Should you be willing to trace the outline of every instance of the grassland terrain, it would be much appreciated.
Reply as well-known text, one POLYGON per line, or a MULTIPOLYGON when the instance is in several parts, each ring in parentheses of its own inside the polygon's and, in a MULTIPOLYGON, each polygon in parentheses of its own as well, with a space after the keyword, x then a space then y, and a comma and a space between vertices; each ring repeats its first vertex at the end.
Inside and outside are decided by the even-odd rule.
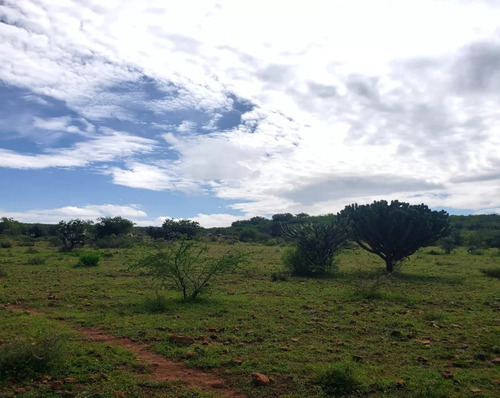
POLYGON ((148 377, 155 369, 125 347, 91 340, 76 329, 97 329, 108 335, 126 338, 186 367, 211 373, 225 381, 225 385, 249 397, 321 397, 335 394, 325 386, 329 384, 350 384, 352 388, 333 390, 344 396, 435 397, 500 396, 500 329, 499 324, 500 280, 480 271, 500 269, 499 249, 486 249, 482 255, 472 255, 462 247, 445 256, 439 248, 423 248, 405 262, 393 276, 385 276, 383 263, 378 257, 361 250, 346 250, 337 257, 339 271, 324 278, 293 277, 284 273, 281 257, 286 247, 277 245, 209 243, 209 250, 215 257, 229 251, 249 253, 248 261, 233 273, 211 281, 211 291, 193 302, 183 302, 175 289, 158 292, 157 287, 142 270, 130 270, 130 266, 153 250, 150 243, 139 244, 129 249, 82 249, 63 253, 44 240, 36 241, 33 246, 24 246, 13 238, 11 247, 0 248, 0 395, 4 397, 55 397, 66 396, 89 397, 201 397, 218 396, 217 392, 192 388, 182 381, 155 381, 148 377), (98 267, 76 267, 79 253, 101 252, 102 260, 98 267), (44 360, 36 367, 23 365, 22 358, 35 350, 44 360), (256 386, 251 375, 255 371, 272 378, 266 386, 256 386), (194 339, 187 346, 171 340, 172 334, 182 334, 194 339), (332 378, 336 371, 347 378, 332 378), (15 307, 33 311, 11 311, 15 307))

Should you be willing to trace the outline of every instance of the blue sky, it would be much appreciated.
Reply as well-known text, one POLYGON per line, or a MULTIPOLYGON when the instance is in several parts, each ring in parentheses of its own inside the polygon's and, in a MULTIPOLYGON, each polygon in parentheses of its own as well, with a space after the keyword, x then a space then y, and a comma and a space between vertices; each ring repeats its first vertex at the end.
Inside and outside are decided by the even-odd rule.
POLYGON ((500 4, 494 1, 434 0, 312 1, 308 3, 288 1, 193 1, 170 3, 158 0, 93 1, 5 0, 0 4, 0 148, 0 215, 26 222, 57 222, 63 219, 123 216, 141 225, 160 225, 166 217, 194 219, 206 226, 227 226, 234 220, 285 212, 317 214, 335 213, 351 202, 366 203, 382 198, 421 203, 456 214, 500 213, 500 4))

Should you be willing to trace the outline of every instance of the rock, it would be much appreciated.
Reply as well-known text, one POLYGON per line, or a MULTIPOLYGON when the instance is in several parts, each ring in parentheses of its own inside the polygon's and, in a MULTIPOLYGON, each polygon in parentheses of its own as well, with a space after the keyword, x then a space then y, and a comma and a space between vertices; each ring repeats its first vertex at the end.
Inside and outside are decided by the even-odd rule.
POLYGON ((441 372, 442 376, 447 379, 452 379, 453 377, 453 373, 449 370, 445 370, 441 372))
POLYGON ((126 396, 124 392, 120 391, 114 391, 113 393, 113 397, 121 398, 125 398, 126 396))
POLYGON ((337 345, 340 346, 344 345, 344 342, 343 341, 339 341, 338 340, 337 345))
POLYGON ((270 379, 266 376, 260 373, 256 372, 255 372, 250 375, 253 377, 253 381, 255 385, 260 386, 264 386, 269 384, 270 383, 270 379))
POLYGON ((217 380, 215 381, 210 383, 210 386, 213 388, 220 389, 225 388, 225 384, 223 380, 217 380))
POLYGON ((27 392, 27 389, 25 388, 18 388, 14 390, 14 393, 18 394, 27 392))
POLYGON ((494 364, 500 364, 500 358, 495 358, 490 361, 494 364))
POLYGON ((406 386, 406 382, 402 379, 398 379, 397 381, 396 379, 396 387, 401 388, 406 386))
POLYGON ((69 378, 65 378, 64 381, 66 383, 76 383, 79 381, 75 378, 67 377, 69 378))
POLYGON ((180 334, 173 334, 169 336, 169 340, 179 346, 187 346, 192 344, 196 341, 191 337, 186 335, 180 334))
POLYGON ((481 389, 477 388, 471 388, 470 391, 475 395, 481 395, 482 393, 481 389))
POLYGON ((295 342, 299 342, 299 339, 297 338, 291 338, 291 341, 297 343, 295 342))
POLYGON ((239 359, 235 359, 233 362, 235 363, 233 364, 240 365, 243 363, 243 360, 238 358, 239 359))
POLYGON ((190 357, 194 357, 192 356, 196 355, 196 352, 192 350, 188 350, 190 351, 186 351, 186 356, 190 357))
POLYGON ((291 351, 291 348, 287 346, 284 346, 280 348, 280 350, 285 351, 291 351))
POLYGON ((51 389, 54 390, 61 390, 62 388, 62 382, 60 381, 53 381, 51 384, 51 389))

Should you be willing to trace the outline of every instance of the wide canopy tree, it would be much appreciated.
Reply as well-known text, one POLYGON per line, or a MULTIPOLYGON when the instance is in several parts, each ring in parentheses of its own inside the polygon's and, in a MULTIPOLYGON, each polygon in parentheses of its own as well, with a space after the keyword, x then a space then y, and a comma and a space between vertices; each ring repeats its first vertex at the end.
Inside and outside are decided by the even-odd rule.
POLYGON ((425 204, 413 205, 395 200, 389 204, 384 199, 367 205, 352 204, 345 207, 338 215, 339 219, 346 223, 350 231, 352 239, 362 248, 381 257, 385 261, 387 273, 393 272, 394 266, 397 262, 409 256, 422 247, 432 245, 438 239, 448 234, 449 230, 449 217, 446 211, 432 211, 425 204))

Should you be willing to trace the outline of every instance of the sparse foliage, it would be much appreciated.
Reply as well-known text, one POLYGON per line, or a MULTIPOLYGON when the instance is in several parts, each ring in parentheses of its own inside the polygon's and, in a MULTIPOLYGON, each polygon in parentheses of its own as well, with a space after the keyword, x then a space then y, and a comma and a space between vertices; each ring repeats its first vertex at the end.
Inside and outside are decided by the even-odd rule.
POLYGON ((325 273, 334 266, 334 255, 340 249, 346 238, 346 234, 343 228, 339 226, 335 221, 331 223, 301 224, 292 226, 288 224, 284 224, 282 234, 294 240, 294 247, 285 253, 284 258, 285 263, 295 275, 320 275, 325 273))
POLYGON ((207 252, 208 248, 196 242, 183 239, 177 243, 170 245, 154 254, 147 256, 131 267, 133 269, 145 269, 153 279, 159 283, 161 288, 165 288, 168 284, 172 284, 175 288, 181 292, 184 300, 188 301, 196 299, 198 295, 208 287, 209 282, 214 277, 233 271, 244 259, 245 255, 227 253, 218 257, 210 257, 207 252))
POLYGON ((379 256, 385 261, 387 272, 392 272, 396 263, 412 254, 420 248, 433 244, 440 238, 447 235, 449 228, 449 220, 448 213, 444 211, 431 211, 425 204, 411 205, 407 203, 396 201, 387 202, 383 200, 367 205, 361 205, 355 204, 346 206, 339 214, 339 218, 344 220, 348 223, 352 237, 360 247, 379 256))
POLYGON ((58 237, 60 238, 63 244, 63 248, 66 250, 73 250, 77 246, 84 246, 87 240, 87 230, 91 223, 90 221, 85 221, 78 219, 67 221, 60 221, 56 229, 58 237))
POLYGON ((131 221, 118 216, 119 217, 103 217, 99 218, 99 222, 94 225, 95 230, 96 238, 100 239, 106 236, 117 235, 115 236, 122 235, 128 233, 132 230, 134 223, 131 221))
POLYGON ((165 239, 172 240, 183 238, 192 239, 198 235, 201 231, 201 227, 199 223, 195 221, 187 220, 180 220, 176 221, 172 219, 166 219, 162 226, 164 233, 165 239))

